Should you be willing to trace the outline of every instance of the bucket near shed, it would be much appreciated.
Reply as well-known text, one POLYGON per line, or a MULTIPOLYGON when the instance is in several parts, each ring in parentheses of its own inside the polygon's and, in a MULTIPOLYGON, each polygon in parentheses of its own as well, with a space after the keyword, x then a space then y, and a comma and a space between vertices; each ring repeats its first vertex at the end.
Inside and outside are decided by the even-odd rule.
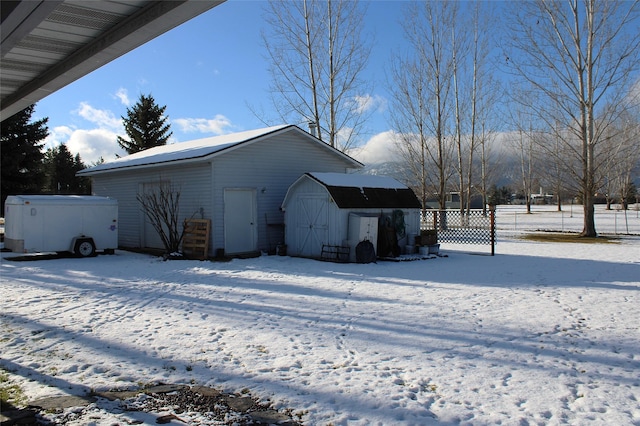
POLYGON ((419 251, 420 255, 439 254, 439 250, 440 244, 432 244, 434 245, 429 245, 419 247, 419 251))

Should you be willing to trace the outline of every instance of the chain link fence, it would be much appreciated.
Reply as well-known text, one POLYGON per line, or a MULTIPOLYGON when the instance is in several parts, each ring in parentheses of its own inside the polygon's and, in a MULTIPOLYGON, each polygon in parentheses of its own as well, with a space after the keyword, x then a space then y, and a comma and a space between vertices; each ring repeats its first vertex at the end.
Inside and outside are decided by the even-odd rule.
POLYGON ((481 209, 474 209, 462 212, 459 210, 428 210, 422 214, 421 221, 421 230, 436 230, 439 243, 463 244, 491 245, 491 254, 494 255, 494 251, 496 239, 495 222, 495 209, 492 208, 485 211, 481 209))

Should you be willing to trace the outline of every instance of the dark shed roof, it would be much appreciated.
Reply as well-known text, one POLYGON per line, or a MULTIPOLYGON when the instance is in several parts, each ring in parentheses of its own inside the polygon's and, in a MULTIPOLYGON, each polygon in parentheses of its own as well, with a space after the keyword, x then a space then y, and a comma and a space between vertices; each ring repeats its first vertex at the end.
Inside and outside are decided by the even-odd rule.
POLYGON ((405 189, 366 188, 326 186, 331 196, 339 208, 383 208, 387 209, 392 208, 421 208, 421 204, 413 191, 409 188, 405 189))
POLYGON ((366 208, 399 209, 403 208, 420 209, 422 205, 413 191, 409 188, 394 179, 382 176, 326 173, 306 173, 310 177, 325 186, 334 201, 339 208, 366 208))

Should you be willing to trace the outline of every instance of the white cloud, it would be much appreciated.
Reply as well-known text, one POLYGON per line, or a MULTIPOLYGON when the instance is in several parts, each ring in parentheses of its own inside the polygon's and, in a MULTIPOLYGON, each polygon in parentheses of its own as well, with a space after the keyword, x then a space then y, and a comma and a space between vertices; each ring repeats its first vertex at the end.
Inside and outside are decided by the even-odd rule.
POLYGON ((227 133, 232 125, 231 121, 223 115, 219 114, 212 119, 198 118, 181 118, 173 120, 172 123, 178 126, 180 130, 186 133, 194 132, 205 133, 212 133, 218 135, 227 133))
POLYGON ((106 161, 114 159, 116 154, 123 155, 127 154, 118 146, 117 139, 118 134, 108 129, 100 128, 92 129, 88 130, 84 129, 76 129, 66 126, 60 126, 50 129, 50 134, 45 140, 45 147, 50 148, 63 144, 66 145, 69 151, 73 155, 79 154, 84 164, 89 166, 102 158, 106 161))
POLYGON ((100 129, 82 130, 76 130, 71 136, 66 144, 70 152, 78 152, 86 165, 90 165, 102 158, 106 161, 114 159, 117 154, 123 156, 127 153, 120 148, 117 142, 117 134, 106 129, 100 129))
POLYGON ((102 158, 106 161, 115 158, 116 153, 123 156, 125 152, 117 145, 117 136, 124 134, 123 126, 121 118, 117 117, 109 110, 96 109, 86 102, 82 102, 74 113, 90 123, 90 129, 81 129, 69 126, 57 126, 50 130, 50 134, 45 140, 45 145, 48 149, 64 143, 73 155, 79 154, 83 162, 88 166, 102 158))
POLYGON ((119 88, 117 92, 115 93, 114 97, 119 99, 121 103, 127 107, 131 105, 131 101, 128 95, 128 93, 127 89, 123 88, 119 88))
POLYGON ((73 133, 74 129, 68 126, 58 126, 51 129, 49 129, 49 135, 44 139, 45 148, 48 149, 56 147, 62 143, 65 143, 70 137, 73 133))
POLYGON ((363 96, 354 96, 353 101, 357 104, 356 111, 360 114, 377 110, 375 111, 381 112, 385 110, 387 105, 387 101, 384 97, 377 95, 373 95, 367 94, 363 96))
POLYGON ((375 135, 368 140, 364 145, 350 151, 349 154, 359 161, 366 165, 383 163, 397 160, 397 155, 394 141, 396 136, 394 131, 389 130, 375 135))
POLYGON ((97 125, 101 128, 111 129, 113 131, 122 131, 123 127, 122 120, 120 117, 116 117, 110 110, 102 110, 94 108, 86 102, 81 102, 79 108, 75 112, 81 117, 88 121, 97 125))

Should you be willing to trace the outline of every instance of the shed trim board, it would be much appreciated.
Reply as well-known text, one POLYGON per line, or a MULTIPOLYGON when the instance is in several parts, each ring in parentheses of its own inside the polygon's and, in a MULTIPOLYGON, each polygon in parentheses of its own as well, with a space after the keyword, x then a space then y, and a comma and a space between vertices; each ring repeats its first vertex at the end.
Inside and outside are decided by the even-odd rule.
POLYGON ((211 219, 209 247, 211 253, 233 254, 238 248, 226 236, 232 228, 225 220, 225 190, 241 189, 252 192, 255 206, 252 251, 275 252, 277 246, 284 243, 284 213, 279 209, 290 185, 303 174, 314 169, 337 173, 342 173, 362 167, 361 163, 338 151, 295 126, 287 125, 251 131, 154 148, 81 171, 78 175, 91 176, 93 194, 115 198, 119 203, 119 246, 127 248, 147 247, 163 249, 144 235, 145 218, 136 197, 147 185, 164 181, 181 190, 179 222, 189 218, 211 219), (141 164, 142 159, 148 162, 155 157, 154 163, 141 164), (195 150, 199 150, 199 157, 193 158, 195 150))

